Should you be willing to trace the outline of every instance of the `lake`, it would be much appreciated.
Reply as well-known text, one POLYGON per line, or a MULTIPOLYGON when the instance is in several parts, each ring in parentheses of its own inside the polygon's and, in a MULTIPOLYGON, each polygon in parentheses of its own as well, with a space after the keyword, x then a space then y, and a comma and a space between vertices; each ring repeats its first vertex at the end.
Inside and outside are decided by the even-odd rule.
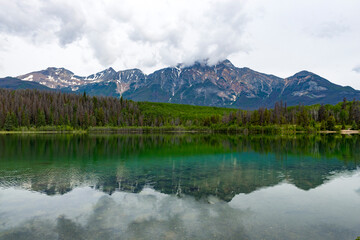
POLYGON ((260 136, 179 134, 149 135, 77 135, 35 134, 31 135, 0 135, 0 239, 215 239, 349 239, 353 240, 360 235, 360 136, 330 135, 260 136))

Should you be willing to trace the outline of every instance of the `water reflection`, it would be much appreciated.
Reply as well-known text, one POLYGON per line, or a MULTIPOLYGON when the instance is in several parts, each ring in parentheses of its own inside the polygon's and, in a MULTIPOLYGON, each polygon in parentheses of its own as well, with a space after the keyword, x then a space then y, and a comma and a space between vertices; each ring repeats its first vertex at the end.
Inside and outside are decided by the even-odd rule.
POLYGON ((360 210, 358 204, 360 200, 353 189, 359 186, 360 178, 360 170, 352 173, 347 172, 343 175, 339 174, 321 187, 308 191, 301 190, 288 183, 282 183, 276 186, 261 189, 249 194, 238 194, 228 203, 213 196, 200 200, 187 196, 180 198, 173 195, 164 194, 149 188, 144 188, 140 193, 117 192, 110 196, 106 194, 87 187, 75 189, 69 193, 62 195, 52 196, 11 188, 0 191, 0 198, 4 204, 0 204, 0 239, 158 239, 327 239, 355 239, 360 221, 358 217, 360 210))
MULTIPOLYGON (((32 196, 28 196, 30 203, 25 203, 25 209, 31 212, 26 215, 35 215, 19 225, 7 230, 1 235, 0 239, 30 239, 51 239, 71 239, 198 239, 248 239, 242 224, 242 219, 250 214, 245 211, 232 208, 226 203, 213 198, 208 199, 214 204, 208 204, 208 202, 198 201, 190 197, 181 198, 160 193, 148 188, 143 189, 139 194, 118 192, 110 196, 106 195, 98 196, 92 194, 93 190, 85 188, 60 197, 62 202, 57 199, 48 199, 49 211, 42 214, 38 211, 41 207, 30 208, 32 196), (78 198, 95 203, 90 208, 81 206, 81 201, 70 202, 78 198), (56 208, 63 208, 65 212, 60 215, 56 208), (71 209, 67 209, 69 205, 71 209)), ((16 218, 11 222, 16 222, 17 214, 21 214, 18 209, 11 209, 15 215, 9 216, 10 220, 16 218)), ((4 222, 5 226, 10 224, 4 222)), ((7 192, 7 196, 11 193, 7 192)))
POLYGON ((89 186, 111 194, 115 191, 139 192, 146 186, 150 186, 162 193, 193 196, 199 199, 210 195, 214 195, 228 202, 238 193, 250 193, 260 188, 275 185, 285 180, 304 190, 309 190, 320 185, 336 172, 357 169, 360 157, 360 138, 356 136, 349 137, 323 136, 308 137, 302 136, 290 137, 270 137, 258 136, 252 137, 213 135, 166 135, 148 136, 144 135, 126 136, 99 136, 43 135, 21 136, 14 135, 10 136, 0 136, 0 187, 19 187, 52 195, 66 193, 79 186, 89 186))
POLYGON ((105 136, 79 135, 0 135, 0 239, 293 239, 354 239, 359 235, 360 217, 360 176, 359 161, 360 137, 331 135, 282 137, 265 136, 185 135, 109 135, 105 136))
POLYGON ((353 172, 345 172, 334 175, 330 181, 319 187, 308 191, 303 191, 288 183, 282 183, 276 186, 259 190, 250 194, 240 194, 234 197, 230 203, 231 207, 239 209, 251 209, 256 217, 251 222, 246 224, 246 227, 251 227, 257 230, 251 233, 252 239, 273 239, 268 236, 279 236, 274 239, 355 239, 359 233, 360 220, 359 216, 360 212, 360 197, 354 191, 360 184, 360 170, 353 172))

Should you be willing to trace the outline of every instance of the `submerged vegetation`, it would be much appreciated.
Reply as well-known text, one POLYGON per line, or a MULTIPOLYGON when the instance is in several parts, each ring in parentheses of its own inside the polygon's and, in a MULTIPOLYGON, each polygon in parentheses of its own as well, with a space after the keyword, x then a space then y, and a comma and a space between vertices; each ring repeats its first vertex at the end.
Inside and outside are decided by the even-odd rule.
POLYGON ((273 109, 261 108, 251 111, 224 108, 186 105, 163 103, 135 102, 121 98, 107 97, 91 97, 84 94, 80 95, 33 90, 8 90, 0 89, 0 129, 4 131, 78 131, 85 130, 96 131, 119 130, 136 131, 134 130, 165 131, 193 130, 200 131, 229 131, 284 132, 309 131, 313 132, 326 130, 333 131, 344 129, 351 129, 356 130, 360 128, 360 102, 355 100, 351 101, 344 100, 336 105, 319 105, 305 106, 301 105, 289 107, 284 102, 277 102, 273 109))

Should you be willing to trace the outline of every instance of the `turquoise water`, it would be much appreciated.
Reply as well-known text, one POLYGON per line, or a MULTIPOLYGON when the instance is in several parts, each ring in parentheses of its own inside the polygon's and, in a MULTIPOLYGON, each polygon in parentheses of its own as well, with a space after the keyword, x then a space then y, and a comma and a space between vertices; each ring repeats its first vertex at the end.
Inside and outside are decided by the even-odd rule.
POLYGON ((360 233, 360 137, 330 135, 285 137, 259 136, 187 135, 0 135, 0 239, 355 239, 360 233))

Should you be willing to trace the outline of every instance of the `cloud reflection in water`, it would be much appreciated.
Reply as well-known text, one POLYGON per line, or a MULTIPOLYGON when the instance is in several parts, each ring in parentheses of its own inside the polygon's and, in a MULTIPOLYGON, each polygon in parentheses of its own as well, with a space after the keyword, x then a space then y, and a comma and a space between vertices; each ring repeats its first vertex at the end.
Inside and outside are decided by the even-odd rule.
MULTIPOLYGON (((77 217, 72 218, 66 215, 56 215, 44 217, 36 217, 26 221, 20 225, 5 231, 0 235, 0 239, 112 239, 234 239, 248 239, 242 223, 243 218, 251 214, 242 210, 231 208, 227 203, 212 197, 198 201, 191 197, 179 198, 175 196, 160 193, 146 187, 140 194, 120 192, 116 193, 112 196, 102 195, 85 218, 77 217)), ((86 189, 83 193, 90 193, 92 189, 86 189)), ((36 214, 37 209, 28 209, 36 214)))

